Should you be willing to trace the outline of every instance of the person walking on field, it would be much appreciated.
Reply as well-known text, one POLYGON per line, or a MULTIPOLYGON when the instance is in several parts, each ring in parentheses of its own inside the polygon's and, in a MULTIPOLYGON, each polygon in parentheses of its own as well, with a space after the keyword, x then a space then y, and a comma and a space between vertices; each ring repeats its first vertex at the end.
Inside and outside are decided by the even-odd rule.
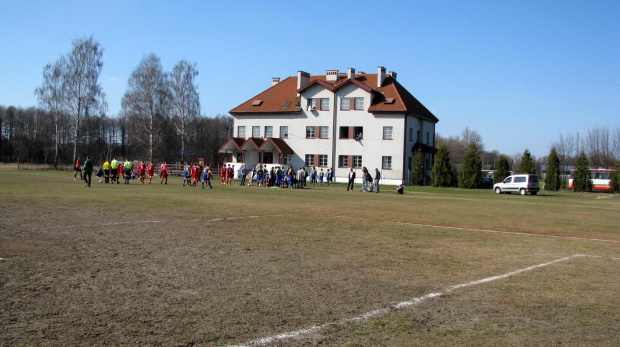
POLYGON ((204 169, 203 178, 203 180, 201 184, 201 188, 204 189, 205 185, 205 183, 208 184, 209 188, 212 189, 211 180, 212 176, 212 172, 210 166, 211 165, 206 165, 204 169))
POLYGON ((200 179, 200 171, 199 167, 197 163, 194 163, 194 164, 190 169, 192 180, 191 184, 192 186, 196 186, 200 179))
POLYGON ((232 183, 234 176, 234 167, 231 167, 229 163, 226 171, 227 175, 226 184, 230 186, 232 185, 232 183))
POLYGON ((381 173, 379 172, 378 168, 375 168, 375 179, 374 184, 376 192, 377 193, 379 193, 379 181, 381 177, 381 173))
POLYGON ((143 185, 144 183, 144 182, 146 166, 142 160, 138 165, 138 174, 139 180, 143 185))
POLYGON ((118 185, 119 181, 118 170, 120 164, 116 158, 116 156, 112 161, 110 165, 111 165, 111 173, 112 177, 111 179, 111 183, 114 183, 115 180, 118 185))
POLYGON ((353 192, 354 182, 356 175, 352 167, 348 175, 348 182, 347 191, 351 190, 353 192))
POLYGON ((161 164, 160 170, 161 170, 160 174, 161 178, 160 184, 163 184, 165 180, 165 184, 167 184, 168 174, 168 166, 165 161, 161 164))
POLYGON ((152 178, 154 175, 154 168, 155 166, 153 162, 150 162, 147 166, 147 171, 149 184, 151 184, 152 178))
POLYGON ((89 187, 91 186, 91 182, 93 170, 93 164, 88 155, 84 164, 84 170, 83 168, 84 173, 83 178, 86 183, 85 186, 89 187))
POLYGON ((78 180, 76 178, 78 173, 80 174, 80 178, 82 181, 83 177, 82 172, 82 168, 80 164, 80 158, 78 157, 77 156, 74 167, 75 172, 74 176, 74 180, 78 180))
POLYGON ((125 163, 123 165, 125 176, 124 174, 125 184, 129 184, 129 181, 131 178, 133 166, 133 162, 129 161, 129 159, 126 159, 125 163))
POLYGON ((108 182, 109 184, 111 166, 109 160, 106 159, 106 160, 103 165, 104 175, 106 185, 108 182))
POLYGON ((222 185, 224 185, 226 184, 227 174, 227 170, 226 165, 223 165, 220 170, 221 182, 222 185))
POLYGON ((243 186, 245 186, 246 176, 247 172, 246 168, 246 164, 243 164, 240 171, 241 178, 240 176, 241 181, 240 185, 243 186))

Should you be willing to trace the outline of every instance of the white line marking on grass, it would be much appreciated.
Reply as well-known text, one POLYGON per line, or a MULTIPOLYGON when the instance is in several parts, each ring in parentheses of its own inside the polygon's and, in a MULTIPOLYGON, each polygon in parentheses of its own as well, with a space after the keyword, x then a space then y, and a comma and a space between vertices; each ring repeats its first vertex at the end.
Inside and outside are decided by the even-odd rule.
POLYGON ((551 265, 578 257, 591 257, 588 255, 577 254, 546 262, 503 274, 469 282, 451 286, 441 291, 431 293, 392 305, 388 307, 373 310, 358 316, 350 318, 346 318, 336 321, 326 323, 294 331, 254 340, 241 345, 233 345, 238 347, 247 346, 261 346, 280 341, 292 339, 311 334, 330 326, 342 325, 347 323, 364 321, 374 317, 384 315, 392 311, 417 305, 425 301, 448 294, 456 290, 508 278, 512 276, 551 265))
POLYGON ((295 216, 292 214, 283 214, 281 215, 272 215, 252 216, 230 217, 217 218, 207 219, 202 219, 198 218, 194 219, 180 219, 140 221, 112 222, 114 223, 89 224, 85 225, 76 225, 62 226, 62 228, 67 228, 71 227, 76 228, 92 227, 99 226, 108 226, 127 225, 131 224, 158 223, 164 223, 187 222, 213 222, 234 220, 238 220, 258 218, 280 217, 287 216, 295 216))
MULTIPOLYGON (((486 229, 472 228, 458 227, 437 225, 414 223, 407 222, 389 221, 396 224, 407 225, 421 227, 444 229, 448 229, 462 231, 474 231, 494 233, 509 234, 522 235, 543 237, 556 238, 578 240, 596 241, 603 242, 616 243, 620 243, 620 240, 616 240, 593 238, 589 238, 569 236, 549 235, 514 231, 496 230, 486 229)), ((351 219, 371 221, 375 221, 375 220, 363 218, 344 216, 333 216, 339 218, 346 218, 351 219)))

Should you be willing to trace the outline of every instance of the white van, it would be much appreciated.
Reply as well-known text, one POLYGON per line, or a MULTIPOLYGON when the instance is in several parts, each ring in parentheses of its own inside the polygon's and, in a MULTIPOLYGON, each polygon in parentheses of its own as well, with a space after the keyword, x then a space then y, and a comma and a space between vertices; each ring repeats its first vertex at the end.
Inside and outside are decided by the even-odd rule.
POLYGON ((503 182, 498 183, 493 186, 494 191, 498 194, 505 193, 519 192, 522 196, 529 192, 532 195, 536 195, 539 190, 539 180, 537 175, 531 174, 521 174, 517 175, 508 176, 503 182))

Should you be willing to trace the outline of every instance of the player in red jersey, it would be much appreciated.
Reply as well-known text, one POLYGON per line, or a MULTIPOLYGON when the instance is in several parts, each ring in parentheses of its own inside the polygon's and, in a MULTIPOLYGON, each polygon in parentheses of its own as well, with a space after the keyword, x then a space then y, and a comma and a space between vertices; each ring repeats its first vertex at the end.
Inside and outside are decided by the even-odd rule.
POLYGON ((148 176, 149 184, 150 184, 154 175, 154 168, 155 166, 153 162, 151 162, 146 166, 148 176))
POLYGON ((222 185, 226 185, 227 169, 225 165, 220 169, 221 181, 222 185))
POLYGON ((192 186, 196 186, 199 180, 200 174, 199 168, 196 162, 195 164, 190 168, 190 172, 192 179, 192 186))
POLYGON ((231 167, 229 163, 228 165, 227 172, 227 177, 226 184, 228 185, 232 185, 232 181, 234 176, 234 167, 231 167))
POLYGON ((142 160, 138 165, 137 167, 138 171, 138 176, 141 183, 144 184, 145 173, 146 169, 146 165, 145 165, 142 160))
POLYGON ((168 174, 168 165, 165 163, 167 162, 163 162, 160 167, 161 170, 160 174, 161 178, 160 184, 164 183, 164 179, 165 180, 165 184, 167 184, 168 174))

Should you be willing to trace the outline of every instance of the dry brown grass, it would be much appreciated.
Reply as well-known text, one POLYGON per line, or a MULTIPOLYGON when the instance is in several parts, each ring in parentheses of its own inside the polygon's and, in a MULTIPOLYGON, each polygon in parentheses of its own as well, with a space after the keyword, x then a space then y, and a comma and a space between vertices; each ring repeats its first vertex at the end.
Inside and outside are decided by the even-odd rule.
POLYGON ((620 259, 620 198, 609 195, 563 193, 534 196, 496 195, 489 191, 415 188, 398 197, 387 186, 381 194, 346 192, 343 185, 297 190, 283 190, 215 185, 213 190, 182 187, 178 178, 166 185, 115 185, 95 184, 89 190, 68 173, 6 170, 0 172, 0 332, 0 345, 219 345, 242 344, 327 323, 326 327, 293 339, 277 340, 276 345, 387 345, 618 345, 620 341, 620 259), (495 281, 446 292, 452 286, 514 271, 576 254, 585 255, 495 281), (437 292, 445 294, 402 309, 389 309, 393 304, 437 292), (387 313, 353 323, 346 320, 385 307, 387 313))

